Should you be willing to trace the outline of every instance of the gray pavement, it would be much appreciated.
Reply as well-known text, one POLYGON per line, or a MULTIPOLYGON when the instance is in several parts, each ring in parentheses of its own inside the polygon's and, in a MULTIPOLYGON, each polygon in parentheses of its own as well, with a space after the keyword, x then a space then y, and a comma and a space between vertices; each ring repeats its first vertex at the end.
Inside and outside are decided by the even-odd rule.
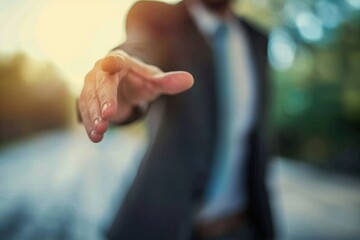
MULTIPOLYGON (((102 240, 104 231, 113 218, 117 207, 132 180, 144 150, 144 137, 129 131, 110 131, 102 143, 98 144, 90 143, 82 129, 51 132, 23 140, 0 149, 0 239, 21 240, 41 239, 102 240)), ((298 163, 277 158, 271 163, 269 183, 271 189, 272 202, 279 233, 279 239, 360 239, 360 180, 355 178, 322 171, 304 163, 298 163)))
POLYGON ((305 163, 289 161, 279 158, 272 162, 270 179, 269 183, 272 189, 272 201, 279 231, 279 238, 282 239, 305 240, 305 239, 350 240, 360 239, 360 179, 328 172, 315 168, 305 163))

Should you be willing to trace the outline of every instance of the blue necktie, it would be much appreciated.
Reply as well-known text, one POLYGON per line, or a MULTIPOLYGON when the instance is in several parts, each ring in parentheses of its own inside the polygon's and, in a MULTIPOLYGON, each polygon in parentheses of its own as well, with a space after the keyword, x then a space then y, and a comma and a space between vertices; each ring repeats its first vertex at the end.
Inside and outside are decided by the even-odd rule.
POLYGON ((215 151, 215 155, 213 171, 209 183, 205 199, 207 203, 213 202, 218 197, 222 195, 226 190, 228 180, 226 176, 228 175, 230 164, 229 162, 230 158, 228 148, 230 141, 230 136, 231 132, 230 125, 230 105, 229 103, 232 99, 230 79, 230 75, 228 43, 228 27, 223 22, 218 28, 215 34, 213 43, 214 51, 214 56, 216 68, 216 86, 218 105, 218 128, 217 143, 215 151))

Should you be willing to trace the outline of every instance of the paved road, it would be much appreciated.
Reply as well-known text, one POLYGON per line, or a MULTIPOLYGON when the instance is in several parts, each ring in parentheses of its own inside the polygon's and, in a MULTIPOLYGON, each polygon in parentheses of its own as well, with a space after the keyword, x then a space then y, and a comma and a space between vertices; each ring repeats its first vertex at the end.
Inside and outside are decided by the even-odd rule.
MULTIPOLYGON (((52 132, 27 139, 0 150, 0 239, 31 240, 51 239, 92 240, 103 240, 103 230, 107 227, 115 213, 115 209, 133 178, 144 148, 143 138, 129 131, 111 131, 101 144, 91 144, 81 129, 76 129, 71 131, 52 132)), ((272 189, 273 207, 278 225, 280 239, 360 239, 360 180, 348 177, 323 172, 305 164, 291 162, 276 158, 271 165, 269 184, 272 189)))
POLYGON ((360 239, 360 179, 357 179, 336 174, 322 171, 307 164, 288 161, 278 159, 273 162, 271 169, 271 177, 269 182, 273 190, 273 208, 275 211, 280 233, 280 239, 305 240, 319 239, 336 240, 351 240, 360 239))

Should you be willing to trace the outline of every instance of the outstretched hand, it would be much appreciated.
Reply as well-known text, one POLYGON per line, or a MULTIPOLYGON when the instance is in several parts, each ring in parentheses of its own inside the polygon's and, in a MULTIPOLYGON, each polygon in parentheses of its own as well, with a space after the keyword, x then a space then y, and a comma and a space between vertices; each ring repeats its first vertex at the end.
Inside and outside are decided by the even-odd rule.
POLYGON ((97 62, 91 71, 86 75, 84 85, 80 96, 78 105, 83 123, 90 140, 94 142, 98 142, 102 140, 104 133, 108 130, 109 121, 119 122, 123 121, 129 117, 134 107, 142 103, 151 101, 163 94, 178 94, 190 88, 194 82, 192 75, 186 72, 172 72, 164 73, 158 68, 152 65, 146 64, 130 56, 123 51, 117 50, 97 62))

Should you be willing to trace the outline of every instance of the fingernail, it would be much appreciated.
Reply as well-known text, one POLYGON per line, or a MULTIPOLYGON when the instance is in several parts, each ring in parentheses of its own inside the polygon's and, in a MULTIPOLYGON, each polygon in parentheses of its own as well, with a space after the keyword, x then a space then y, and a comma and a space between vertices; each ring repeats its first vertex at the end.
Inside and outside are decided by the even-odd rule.
POLYGON ((105 103, 103 106, 103 111, 107 110, 109 107, 110 106, 109 103, 105 103))
POLYGON ((95 119, 93 125, 95 126, 99 123, 99 119, 97 119, 99 118, 95 119))
POLYGON ((90 135, 95 136, 97 135, 96 131, 94 130, 93 129, 90 133, 90 135))

